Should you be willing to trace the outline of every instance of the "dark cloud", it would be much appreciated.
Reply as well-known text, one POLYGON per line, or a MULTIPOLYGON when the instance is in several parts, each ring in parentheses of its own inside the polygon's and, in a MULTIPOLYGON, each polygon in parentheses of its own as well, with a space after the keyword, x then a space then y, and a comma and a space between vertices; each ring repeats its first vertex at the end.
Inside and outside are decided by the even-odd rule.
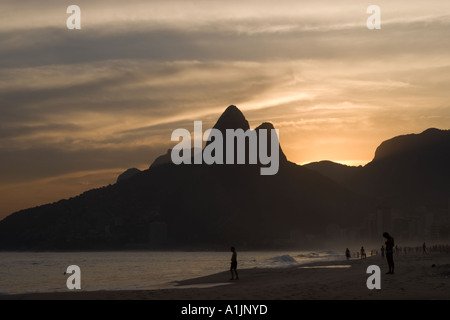
POLYGON ((14 45, 0 49, 0 67, 4 68, 62 64, 73 64, 108 60, 131 59, 140 59, 162 61, 181 60, 262 61, 270 59, 323 59, 332 58, 351 59, 357 57, 387 57, 393 54, 401 54, 413 51, 417 53, 437 53, 450 49, 450 42, 441 40, 449 35, 449 21, 445 19, 406 22, 393 22, 383 25, 382 30, 374 31, 367 30, 365 24, 327 29, 297 29, 280 32, 245 33, 227 29, 223 30, 218 26, 201 30, 184 30, 154 29, 142 22, 118 29, 115 25, 105 26, 103 30, 111 30, 110 32, 91 30, 70 31, 63 28, 53 28, 31 29, 7 31, 0 33, 0 43, 13 43, 14 45))
MULTIPOLYGON (((78 135, 87 130, 96 130, 85 123, 91 120, 98 119, 98 126, 106 126, 105 119, 111 118, 108 125, 119 125, 124 117, 146 119, 150 123, 160 122, 167 123, 175 122, 169 119, 178 114, 191 114, 199 111, 206 112, 213 106, 225 107, 237 101, 244 101, 252 98, 272 87, 274 81, 284 74, 283 69, 276 72, 254 65, 246 66, 213 62, 207 63, 188 63, 158 64, 139 62, 113 63, 96 68, 91 71, 88 65, 79 69, 91 78, 85 82, 60 84, 57 79, 65 80, 67 68, 52 70, 53 77, 49 84, 36 87, 26 81, 24 85, 17 84, 12 88, 0 90, 0 132, 0 141, 25 135, 56 132, 56 128, 61 128, 62 137, 66 135, 68 129, 72 130, 74 140, 79 139, 78 135), (214 77, 223 72, 223 77, 214 77)), ((104 142, 121 141, 134 138, 122 131, 134 129, 127 126, 116 130, 104 142)), ((65 143, 71 143, 69 135, 65 143)), ((37 74, 44 71, 35 70, 37 74)), ((170 138, 170 130, 166 134, 170 138)), ((173 123, 174 128, 179 124, 173 123)))
POLYGON ((122 77, 109 78, 95 79, 84 83, 71 85, 62 87, 59 86, 55 87, 34 89, 32 88, 19 88, 6 91, 0 92, 0 114, 3 121, 12 121, 11 117, 30 118, 35 121, 40 119, 40 115, 45 114, 44 110, 35 107, 39 105, 51 112, 57 112, 62 110, 67 111, 66 107, 60 100, 66 100, 70 102, 75 97, 82 97, 91 96, 97 94, 101 89, 106 88, 115 87, 121 84, 125 81, 122 77), (48 107, 44 105, 50 101, 58 101, 57 110, 48 107), (38 112, 32 112, 33 109, 38 112))
POLYGON ((2 184, 13 183, 35 180, 48 177, 54 177, 72 172, 76 172, 100 170, 116 168, 140 167, 150 165, 156 157, 166 152, 167 146, 160 145, 152 147, 133 147, 118 149, 103 148, 93 149, 87 149, 72 151, 66 151, 61 149, 45 148, 32 148, 25 150, 2 150, 2 155, 0 158, 0 175, 2 178, 2 184))
POLYGON ((22 125, 13 126, 6 123, 2 123, 0 127, 0 135, 1 139, 16 138, 14 137, 28 136, 43 132, 64 133, 68 133, 82 129, 78 126, 71 123, 49 123, 47 124, 30 126, 22 125))

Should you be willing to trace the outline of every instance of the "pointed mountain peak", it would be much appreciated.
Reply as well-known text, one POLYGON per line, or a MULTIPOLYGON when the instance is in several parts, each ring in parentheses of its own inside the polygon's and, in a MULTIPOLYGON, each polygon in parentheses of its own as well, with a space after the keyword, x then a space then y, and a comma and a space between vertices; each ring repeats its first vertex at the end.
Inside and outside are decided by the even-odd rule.
POLYGON ((272 123, 268 122, 263 122, 262 124, 258 126, 255 130, 266 129, 266 130, 270 130, 275 129, 274 125, 272 123))
MULTIPOLYGON (((258 126, 255 130, 259 136, 259 130, 267 130, 268 134, 268 137, 271 137, 272 133, 271 129, 272 130, 276 129, 275 128, 273 124, 269 122, 264 122, 258 126)), ((287 162, 287 158, 284 153, 281 147, 281 144, 279 144, 279 157, 280 163, 284 163, 287 162)), ((268 139, 268 150, 270 150, 270 144, 268 139)))
POLYGON ((228 129, 238 129, 240 128, 247 131, 250 127, 248 122, 242 112, 234 105, 230 105, 223 113, 218 120, 214 127, 215 128, 221 131, 228 129))
POLYGON ((238 106, 233 105, 229 105, 231 106, 228 106, 226 110, 225 109, 224 113, 237 112, 241 113, 242 115, 242 113, 239 108, 236 107, 238 106))

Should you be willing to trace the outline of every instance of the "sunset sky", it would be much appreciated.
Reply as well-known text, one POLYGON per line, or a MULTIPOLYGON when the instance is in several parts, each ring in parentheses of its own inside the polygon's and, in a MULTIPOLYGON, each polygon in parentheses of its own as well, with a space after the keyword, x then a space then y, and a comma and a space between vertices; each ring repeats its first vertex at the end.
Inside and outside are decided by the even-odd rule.
POLYGON ((401 134, 419 133, 430 127, 450 130, 450 2, 443 0, 416 1, 313 1, 295 0, 275 1, 253 0, 248 1, 88 0, 1 0, 0 5, 0 219, 17 210, 73 196, 92 188, 114 183, 118 174, 131 167, 146 169, 156 157, 175 144, 169 140, 175 128, 193 129, 193 120, 202 120, 204 129, 211 127, 228 105, 234 104, 240 108, 253 128, 265 121, 270 121, 279 129, 281 145, 289 160, 301 164, 324 159, 352 165, 365 164, 372 159, 376 148, 382 141, 401 134), (82 30, 66 29, 66 8, 72 4, 80 5, 82 30), (366 9, 372 3, 381 7, 382 30, 368 30, 366 9))

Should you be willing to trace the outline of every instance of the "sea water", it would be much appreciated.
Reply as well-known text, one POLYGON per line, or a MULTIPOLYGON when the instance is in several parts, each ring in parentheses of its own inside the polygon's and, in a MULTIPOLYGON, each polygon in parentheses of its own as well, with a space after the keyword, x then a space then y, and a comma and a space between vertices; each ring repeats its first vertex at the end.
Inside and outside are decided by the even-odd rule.
MULTIPOLYGON (((0 252, 0 294, 10 294, 44 292, 59 292, 68 291, 66 282, 69 275, 64 274, 68 266, 73 265, 79 266, 81 270, 81 289, 85 291, 106 290, 139 290, 165 288, 172 286, 178 281, 207 275, 229 270, 231 252, 170 252, 128 251, 126 252, 0 252)), ((275 251, 253 252, 243 251, 238 253, 238 269, 251 268, 277 268, 304 264, 309 262, 326 260, 330 261, 344 259, 343 255, 328 251, 308 252, 293 252, 275 251)))

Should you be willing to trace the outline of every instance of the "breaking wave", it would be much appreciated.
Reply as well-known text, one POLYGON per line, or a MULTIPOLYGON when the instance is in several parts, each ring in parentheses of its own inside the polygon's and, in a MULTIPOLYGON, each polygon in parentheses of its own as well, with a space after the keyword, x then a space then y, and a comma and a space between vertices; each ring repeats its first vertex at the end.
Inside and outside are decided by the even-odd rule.
POLYGON ((297 264, 297 260, 288 254, 284 254, 286 255, 282 255, 271 258, 266 260, 264 264, 270 266, 288 266, 293 264, 297 264))

